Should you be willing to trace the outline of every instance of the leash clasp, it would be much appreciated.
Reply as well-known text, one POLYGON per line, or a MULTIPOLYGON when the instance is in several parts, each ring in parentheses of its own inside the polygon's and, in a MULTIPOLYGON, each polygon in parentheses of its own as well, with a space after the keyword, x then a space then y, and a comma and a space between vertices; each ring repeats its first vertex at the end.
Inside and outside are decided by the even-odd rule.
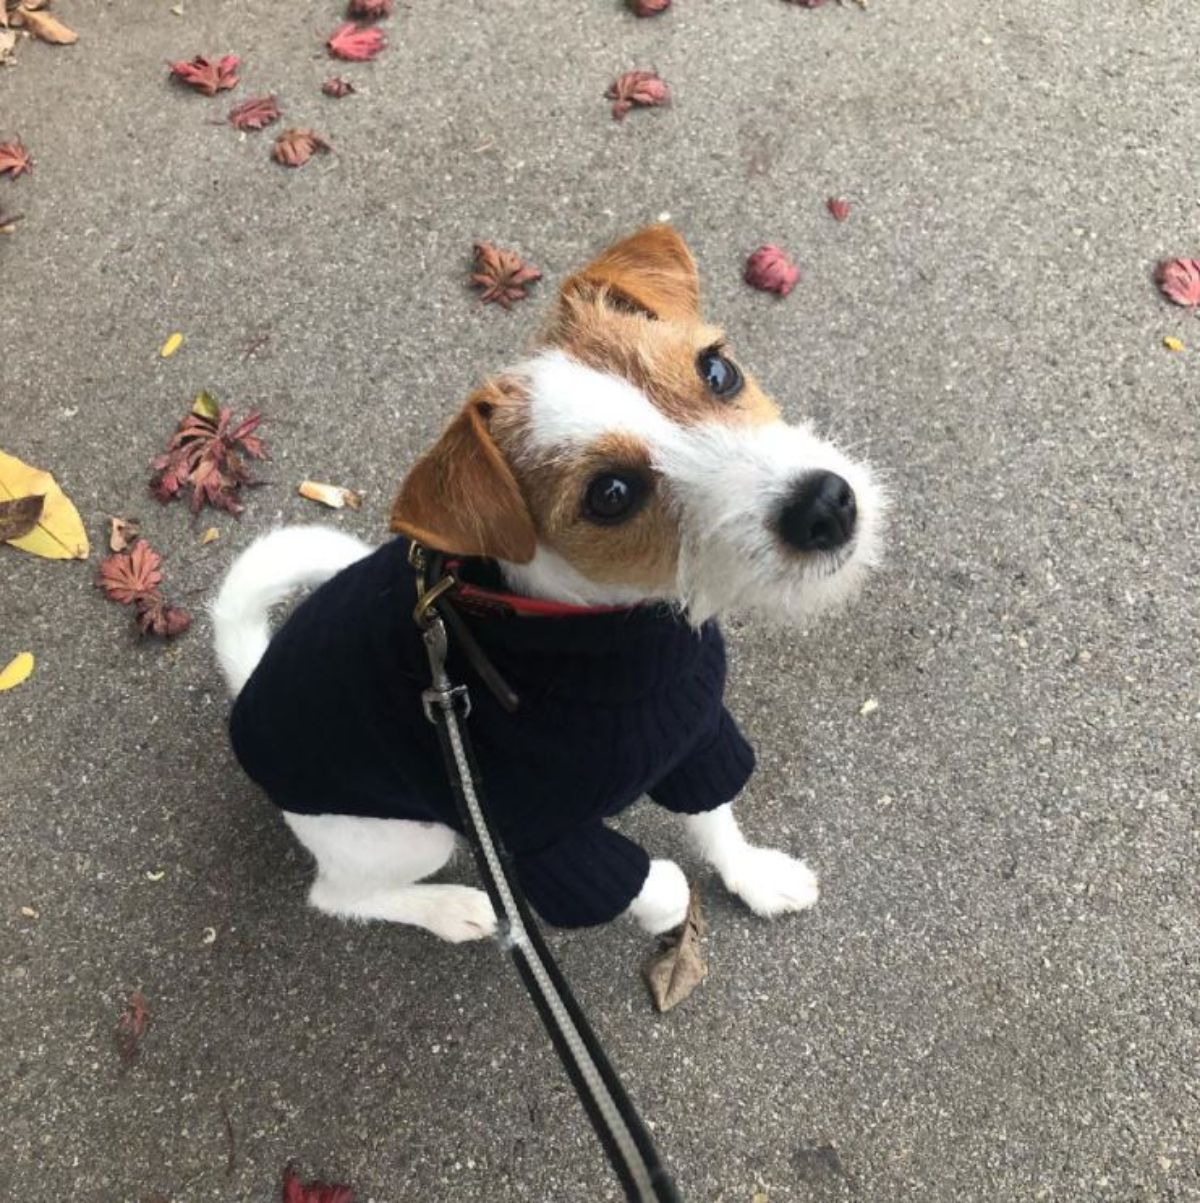
MULTIPOLYGON (((431 670, 431 686, 422 692, 422 706, 427 719, 436 723, 435 708, 448 712, 456 712, 464 719, 471 712, 471 702, 466 686, 453 686, 446 672, 448 642, 445 625, 441 617, 434 610, 429 610, 422 626, 422 638, 431 670)), ((419 602, 418 611, 422 608, 419 602)))

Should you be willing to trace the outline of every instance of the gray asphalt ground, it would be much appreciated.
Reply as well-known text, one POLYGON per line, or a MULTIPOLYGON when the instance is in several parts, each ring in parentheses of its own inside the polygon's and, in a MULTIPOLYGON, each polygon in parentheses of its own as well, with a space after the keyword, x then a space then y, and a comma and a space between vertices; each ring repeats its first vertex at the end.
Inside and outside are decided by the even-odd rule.
MULTIPOLYGON (((808 413, 885 467, 896 502, 888 565, 853 612, 804 632, 731 619, 732 703, 762 760, 740 810, 754 835, 804 853, 823 876, 823 902, 808 916, 758 922, 697 869, 711 925, 709 981, 668 1017, 652 1013, 637 973, 648 943, 631 925, 554 937, 566 970, 659 1137, 687 1200, 721 1201, 1128 1201, 1200 1199, 1198 833, 1197 322, 1158 298, 1150 274, 1160 256, 1199 253, 1200 6, 1187 0, 1043 0, 1039 3, 891 0, 807 10, 775 0, 680 0, 664 18, 637 22, 614 0, 414 0, 388 24, 391 46, 375 64, 344 67, 360 92, 339 103, 319 94, 336 0, 183 0, 56 0, 54 9, 82 34, 74 49, 24 45, 0 79, 0 139, 19 132, 37 157, 35 174, 0 188, 27 220, 0 245, 0 447, 56 472, 102 547, 106 514, 136 515, 167 558, 168 585, 198 610, 239 548, 276 522, 322 520, 380 539, 394 483, 475 381, 522 349, 560 277, 611 239, 669 212, 701 260, 708 308, 789 414, 808 413), (147 499, 148 464, 198 388, 267 415, 271 483, 206 547, 184 508, 147 499), (212 124, 236 99, 268 89, 337 150, 293 173, 268 161, 269 138, 212 124), (510 313, 478 305, 463 284, 472 240, 518 247, 547 273, 535 300, 510 313), (167 84, 164 60, 230 51, 246 60, 240 91, 210 101, 167 84), (650 64, 675 86, 674 106, 613 123, 601 94, 617 71, 650 64), (740 283, 744 254, 764 240, 790 246, 806 275, 784 303, 740 283), (365 489, 363 511, 329 514, 294 495, 304 476, 365 489), (844 226, 823 209, 832 194, 855 203, 844 226), (172 329, 188 340, 170 361, 156 353, 172 329)), ((95 563, 52 563, 0 547, 0 661, 27 647, 39 657, 34 678, 0 698, 2 1020, 0 1197, 22 1203, 273 1200, 284 1164, 356 1186, 360 1202, 613 1200, 619 1196, 512 971, 492 946, 447 947, 413 930, 342 926, 305 909, 307 866, 266 801, 238 771, 224 740, 225 703, 204 620, 173 646, 135 640, 128 615, 92 590, 95 563), (111 1032, 132 989, 143 990, 153 1015, 137 1063, 122 1071, 111 1032)), ((641 811, 626 825, 660 855, 687 856, 669 816, 641 811)))

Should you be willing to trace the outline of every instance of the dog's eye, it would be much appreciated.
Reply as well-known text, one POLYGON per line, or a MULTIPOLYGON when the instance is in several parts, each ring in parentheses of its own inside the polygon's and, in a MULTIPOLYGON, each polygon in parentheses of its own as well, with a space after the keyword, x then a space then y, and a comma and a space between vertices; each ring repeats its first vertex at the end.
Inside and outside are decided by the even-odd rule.
POLYGON ((650 490, 644 479, 638 475, 627 473, 604 473, 593 478, 587 487, 584 497, 584 516, 593 522, 604 525, 615 525, 631 517, 643 504, 650 490))
POLYGON ((732 399, 742 389, 743 377, 737 366, 716 348, 710 348, 702 351, 697 360, 698 372, 711 393, 722 400, 732 399))

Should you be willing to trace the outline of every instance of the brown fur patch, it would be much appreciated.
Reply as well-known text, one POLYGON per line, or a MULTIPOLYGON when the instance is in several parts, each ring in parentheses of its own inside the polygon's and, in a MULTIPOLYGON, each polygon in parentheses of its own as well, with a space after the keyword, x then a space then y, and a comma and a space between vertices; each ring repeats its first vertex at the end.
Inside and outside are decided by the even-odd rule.
MULTIPOLYGON (((651 591, 664 590, 674 581, 679 545, 679 528, 664 500, 651 467, 649 449, 632 434, 614 433, 601 437, 574 455, 525 464, 516 451, 517 470, 540 540, 590 580, 600 583, 618 583, 651 591), (589 483, 602 472, 630 470, 645 476, 652 491, 640 510, 625 522, 610 527, 588 520, 584 511, 584 497, 589 483)), ((508 437, 519 438, 514 426, 508 437)))

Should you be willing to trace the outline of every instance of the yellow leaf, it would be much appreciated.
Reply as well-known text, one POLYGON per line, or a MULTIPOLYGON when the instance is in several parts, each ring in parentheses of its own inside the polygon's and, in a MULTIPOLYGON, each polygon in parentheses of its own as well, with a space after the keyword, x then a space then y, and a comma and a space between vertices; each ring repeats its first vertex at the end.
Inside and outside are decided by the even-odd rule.
POLYGON ((215 423, 219 420, 220 410, 218 402, 206 391, 201 391, 194 399, 192 407, 193 413, 215 423))
POLYGON ((31 652, 22 652, 12 659, 0 672, 0 691, 8 690, 20 684, 30 676, 34 668, 35 660, 31 652))
POLYGON ((78 512, 49 473, 33 467, 0 450, 0 500, 9 500, 32 495, 44 496, 45 501, 41 517, 36 528, 28 534, 10 541, 11 545, 50 559, 87 558, 89 551, 88 539, 78 512))
POLYGON ((77 41, 77 34, 47 13, 34 11, 27 7, 23 7, 21 13, 25 27, 37 37, 44 41, 56 44, 71 44, 77 41))
POLYGON ((179 332, 174 332, 169 336, 160 349, 160 356, 165 359, 170 357, 175 354, 182 344, 184 340, 183 334, 179 332))
POLYGON ((219 530, 214 527, 210 527, 203 532, 200 538, 200 544, 205 545, 210 544, 218 539, 220 534, 219 530))
POLYGON ((1170 351, 1175 352, 1182 352, 1185 348, 1185 344, 1179 339, 1173 336, 1163 336, 1162 342, 1164 347, 1170 351))

